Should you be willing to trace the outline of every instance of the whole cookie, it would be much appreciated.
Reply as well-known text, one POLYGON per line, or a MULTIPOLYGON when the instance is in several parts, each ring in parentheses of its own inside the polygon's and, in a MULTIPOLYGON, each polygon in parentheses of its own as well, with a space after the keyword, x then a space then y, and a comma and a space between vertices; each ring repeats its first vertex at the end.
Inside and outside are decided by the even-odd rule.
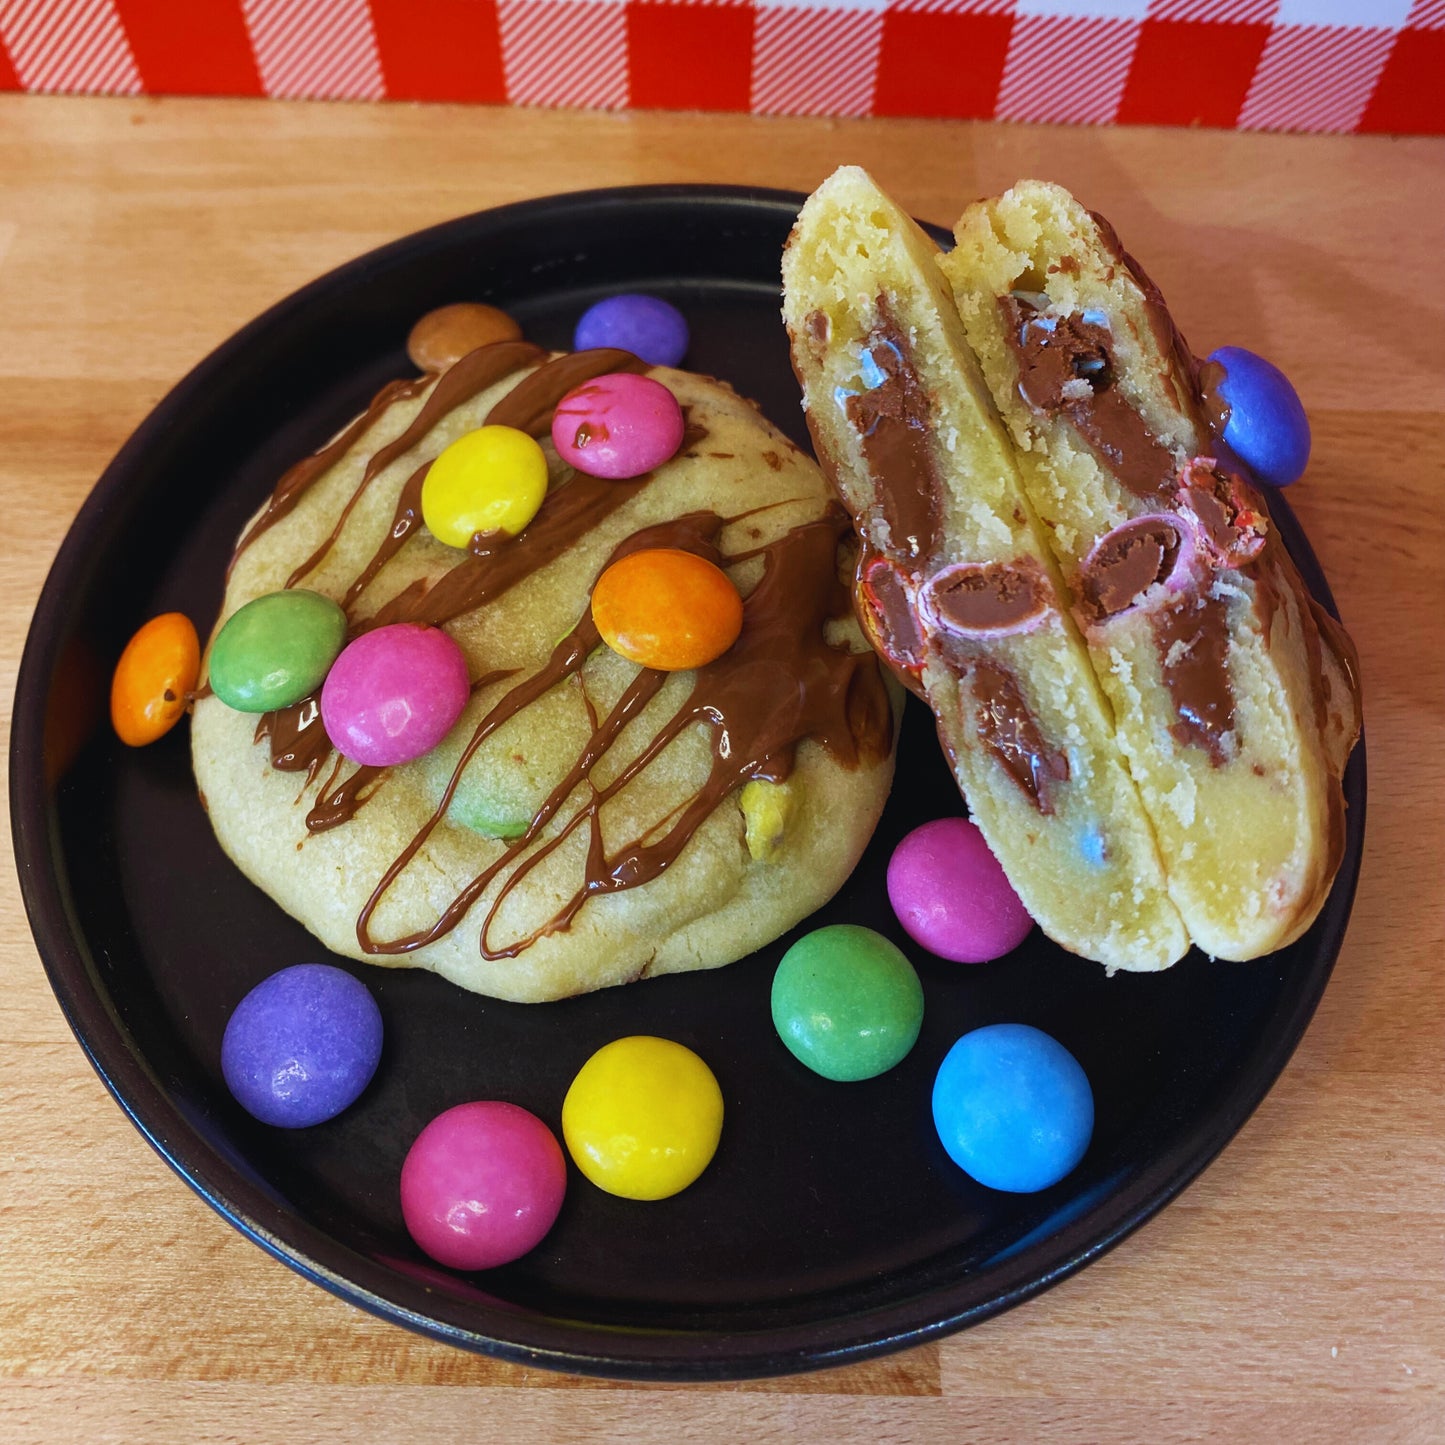
POLYGON ((442 630, 466 658, 470 695, 456 724, 430 752, 392 767, 347 761, 331 749, 315 695, 257 719, 206 695, 196 706, 192 732, 195 774, 219 840, 238 866, 336 953, 380 964, 429 968, 474 991, 521 1002, 553 999, 656 974, 722 965, 763 945, 821 906, 854 868, 890 787, 898 695, 858 632, 843 579, 851 570, 851 533, 815 466, 728 386, 607 349, 552 356, 522 340, 474 348, 441 375, 391 383, 349 429, 287 474, 241 535, 218 625, 256 596, 303 587, 341 605, 351 639, 397 623, 442 630), (612 562, 647 549, 683 550, 719 567, 744 601, 742 625, 731 645, 704 666, 670 672, 641 666, 608 647, 591 612, 591 591, 612 562), (518 533, 479 532, 457 547, 432 536, 419 497, 432 460, 482 426, 514 427, 540 442, 550 471, 542 506, 518 533), (561 398, 599 376, 644 372, 674 396, 688 423, 677 453, 634 480, 607 480, 564 467, 550 442, 553 412, 561 398), (781 689, 756 682, 782 675, 801 684, 781 689))

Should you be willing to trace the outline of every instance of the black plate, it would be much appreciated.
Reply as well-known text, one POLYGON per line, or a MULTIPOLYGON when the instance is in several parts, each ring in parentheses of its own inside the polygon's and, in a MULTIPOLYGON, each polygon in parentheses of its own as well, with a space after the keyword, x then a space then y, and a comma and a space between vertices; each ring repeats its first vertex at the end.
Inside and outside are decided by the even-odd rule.
MULTIPOLYGON (((10 774, 16 853, 33 929, 58 999, 99 1075, 153 1146, 215 1209, 281 1260, 345 1299, 436 1338, 522 1362, 611 1376, 668 1379, 762 1376, 854 1360, 954 1331, 1022 1300, 1098 1256, 1174 1196, 1234 1134, 1277 1077, 1312 1014, 1342 940, 1360 860, 1366 786, 1362 746, 1347 772, 1348 850, 1335 889, 1315 927, 1290 949, 1244 966, 1191 956, 1164 975, 1113 978, 1035 935, 1009 959, 979 968, 941 963, 907 942, 889 911, 882 883, 887 856, 906 830, 955 806, 956 794, 921 706, 909 706, 894 793, 864 861, 836 899, 808 923, 865 922, 904 944, 923 976, 928 1013, 915 1051, 885 1078, 845 1086, 810 1075, 776 1040, 767 1003, 772 970, 792 936, 725 970, 657 980, 553 1005, 516 1006, 463 994, 434 976, 345 964, 373 988, 387 1025, 383 1065, 363 1100, 334 1122, 296 1133, 262 1127, 233 1103, 219 1076, 219 1039, 231 1008, 266 974, 324 951, 224 859, 196 799, 184 726, 145 751, 120 747, 103 718, 109 672, 127 637, 149 615, 177 608, 207 629, 220 603, 222 570, 237 529, 289 463, 326 439, 387 379, 407 371, 401 343, 419 313, 453 299, 491 299, 516 314, 533 340, 565 348, 580 310, 603 294, 639 288, 671 297, 692 321, 691 367, 731 380, 802 444, 807 444, 779 318, 779 252, 802 196, 727 188, 667 187, 583 193, 512 206, 444 224, 359 258, 283 301, 210 356, 167 397, 108 468, 61 548, 35 614, 17 689, 10 774), (562 1096, 576 1069, 602 1043, 631 1032, 663 1034, 694 1047, 716 1071, 728 1106, 721 1150, 701 1180, 673 1200, 637 1205, 603 1195, 574 1172, 559 1223, 531 1256, 487 1275, 457 1276, 427 1263, 402 1228, 396 1182, 410 1140, 436 1112, 467 1099, 497 1097, 523 1104, 559 1130, 562 1096), (953 1039, 974 1026, 1010 1019, 1051 1032, 1081 1060, 1096 1093, 1097 1130, 1084 1162, 1062 1183, 1034 1197, 994 1193, 974 1184, 945 1157, 930 1122, 931 1078, 953 1039)), ((1318 566, 1286 507, 1277 518, 1312 587, 1328 598, 1318 566)))

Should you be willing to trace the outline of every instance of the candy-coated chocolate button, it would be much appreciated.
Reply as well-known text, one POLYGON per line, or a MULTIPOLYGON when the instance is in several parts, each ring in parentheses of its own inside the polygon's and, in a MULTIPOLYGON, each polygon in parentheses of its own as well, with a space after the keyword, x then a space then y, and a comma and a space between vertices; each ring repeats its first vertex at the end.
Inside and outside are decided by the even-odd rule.
POLYGON ((1070 1173, 1083 1157, 1093 1132, 1094 1099, 1086 1074, 1072 1054, 1048 1034, 1024 1024, 995 1024, 972 1031, 958 1040, 946 1056, 936 1076, 932 1099, 934 1120, 942 1144, 953 1161, 981 1184, 1003 1191, 1027 1193, 1045 1189, 1070 1173))
POLYGON ((612 347, 627 350, 651 366, 676 366, 685 355, 689 342, 689 326, 679 309, 660 298, 644 294, 631 293, 609 297, 589 307, 577 324, 574 334, 574 350, 612 347))
POLYGON ((484 426, 452 442, 433 462, 422 484, 421 500, 424 523, 440 541, 457 548, 465 548, 475 534, 491 532, 520 533, 535 515, 545 495, 548 481, 546 457, 537 442, 524 432, 507 426, 484 426))
POLYGON ((522 339, 522 329, 511 316, 496 307, 479 303, 455 303, 428 312, 413 327, 407 339, 407 353, 414 365, 423 372, 439 372, 448 368, 463 356, 484 345, 522 339))
POLYGON ((581 472, 601 478, 619 480, 637 477, 669 460, 680 448, 685 428, 680 406, 668 388, 652 378, 628 373, 609 373, 588 382, 562 397, 552 419, 552 439, 561 459, 581 472))
POLYGON ((784 1044, 802 1063, 827 1079, 847 1082, 875 1077, 902 1061, 916 1042, 923 1019, 924 997, 919 978, 906 956, 889 940, 870 929, 854 925, 830 925, 807 934, 786 952, 775 974, 771 994, 772 1020, 784 1044))
POLYGON ((330 965, 308 964, 287 967, 264 980, 247 994, 229 1018, 222 1040, 222 1070, 229 1089, 241 1105, 264 1123, 291 1128, 310 1126, 334 1117, 357 1099, 373 1076, 380 1058, 383 1032, 381 1014, 367 987, 347 972, 330 965))
POLYGON ((321 693, 322 721, 332 745, 347 758, 367 766, 390 766, 408 762, 430 751, 445 737, 465 707, 470 689, 466 660, 459 646, 443 630, 400 622, 364 633, 346 647, 331 669, 321 693))
POLYGON ((565 1157, 553 1134, 540 1119, 518 1106, 498 1101, 479 1101, 456 1106, 435 1117, 414 1141, 401 1169, 400 1192, 404 1222, 416 1243, 432 1258, 449 1267, 465 1270, 490 1269, 512 1261, 532 1250, 550 1230, 560 1210, 566 1187, 565 1157))
POLYGON ((894 851, 887 870, 887 890, 894 912, 910 937, 933 953, 951 961, 974 963, 996 959, 1018 947, 1034 924, 975 823, 955 816, 927 823, 909 833, 894 851))
POLYGON ((1223 442, 1246 464, 1260 481, 1279 487, 1290 485, 1304 473, 1311 447, 1311 430, 1303 405, 1287 377, 1269 361, 1243 348, 1222 346, 1207 359, 1223 372, 1209 389, 1229 410, 1223 430, 1223 442))
POLYGON ((624 556, 605 570, 592 591, 592 615, 602 637, 612 649, 629 660, 660 670, 680 670, 700 667, 720 656, 737 640, 743 621, 743 603, 734 585, 722 570, 704 558, 678 549, 651 549, 624 556))
POLYGON ((200 662, 199 640, 193 623, 182 613, 167 613, 151 619, 136 632, 122 653, 113 676, 110 703, 112 723, 118 736, 128 745, 136 747, 153 742, 170 730, 185 712, 186 694, 196 687, 200 662))
POLYGON ((693 1182, 713 1158, 721 1135, 723 1098, 712 1072, 694 1052, 675 1042, 651 1036, 632 1036, 613 1041, 593 1054, 574 1079, 563 1103, 562 1126, 568 1150, 587 1179, 608 1193, 635 1200, 657 1200, 677 1193, 693 1182))
POLYGON ((340 607, 331 599, 311 591, 296 588, 263 595, 244 605, 225 622, 212 646, 207 667, 213 693, 229 706, 243 712, 264 712, 288 706, 306 697, 321 684, 346 639, 346 618, 340 607))

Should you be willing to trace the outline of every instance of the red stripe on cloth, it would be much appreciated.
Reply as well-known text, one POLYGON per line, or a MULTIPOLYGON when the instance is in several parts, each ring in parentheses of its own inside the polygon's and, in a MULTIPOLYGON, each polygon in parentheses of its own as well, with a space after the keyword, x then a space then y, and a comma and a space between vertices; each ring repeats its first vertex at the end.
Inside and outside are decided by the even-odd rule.
POLYGON ((750 5, 675 3, 630 3, 627 8, 627 29, 632 107, 742 112, 748 110, 755 13, 750 5))
POLYGON ((396 99, 498 103, 506 101, 499 22, 495 0, 370 0, 372 17, 388 97, 396 99))
POLYGON ((1407 30, 1399 34, 1359 124, 1360 131, 1445 135, 1445 89, 1441 83, 1445 76, 1445 29, 1407 30))
POLYGON ((114 0, 147 92, 158 94, 261 95, 261 81, 238 0, 127 0, 114 0))
POLYGON ((994 112, 1014 21, 1007 13, 957 13, 911 8, 885 12, 873 111, 874 115, 952 117, 991 117, 994 112))
POLYGON ((18 77, 2 38, 0 38, 0 90, 17 90, 21 88, 18 77))
POLYGON ((1269 25, 1145 20, 1116 118, 1119 123, 1212 126, 1234 128, 1270 33, 1269 25))

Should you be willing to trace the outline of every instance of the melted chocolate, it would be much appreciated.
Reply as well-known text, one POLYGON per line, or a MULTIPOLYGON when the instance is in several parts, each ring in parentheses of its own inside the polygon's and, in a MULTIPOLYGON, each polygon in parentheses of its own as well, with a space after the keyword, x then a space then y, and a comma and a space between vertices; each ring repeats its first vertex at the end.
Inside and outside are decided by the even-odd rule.
MULTIPOLYGON (((913 366, 909 341, 884 296, 877 298, 878 320, 866 343, 872 376, 879 384, 845 399, 845 413, 855 430, 888 529, 883 558, 864 559, 859 594, 866 612, 865 630, 882 641, 884 654, 904 685, 917 692, 927 645, 899 573, 925 569, 939 548, 943 486, 933 446, 929 400, 913 366)), ((992 660, 982 658, 956 635, 946 634, 942 659, 958 677, 971 679, 979 738, 1041 812, 1051 812, 1050 781, 1069 778, 1067 758, 1048 748, 1012 674, 992 660)), ((1053 599, 1044 577, 1015 569, 999 569, 999 575, 979 587, 962 581, 952 596, 946 583, 933 603, 944 619, 968 628, 1019 625, 1053 599)), ((822 462, 831 473, 831 462, 824 451, 822 462)))
POLYGON ((860 559, 857 594, 866 607, 866 614, 859 618, 865 632, 881 650, 895 672, 909 689, 920 693, 919 674, 926 656, 926 643, 902 576, 892 565, 873 554, 864 553, 860 559))
POLYGON ((349 586, 344 596, 343 607, 348 611, 369 584, 412 534, 421 518, 421 491, 431 464, 429 460, 423 463, 408 479, 399 494, 393 517, 392 525, 363 570, 349 586))
POLYGON ((1226 368, 1218 362, 1206 361, 1198 366, 1197 381, 1203 414, 1213 435, 1222 440, 1225 429, 1232 415, 1232 408, 1222 395, 1219 389, 1226 376, 1226 368))
MULTIPOLYGON (((364 627, 407 621, 437 626, 484 606, 529 575, 551 563, 648 485, 651 473, 626 481, 613 481, 574 471, 559 485, 549 491, 533 521, 516 537, 500 532, 476 534, 469 545, 468 556, 428 588, 416 583, 383 605, 364 627)), ((368 581, 402 543, 414 524, 421 486, 420 473, 412 478, 399 500, 394 526, 361 577, 368 581), (414 481, 415 496, 407 496, 414 481)), ((691 423, 683 439, 701 440, 707 434, 702 427, 691 423)))
MULTIPOLYGON (((316 834, 350 821, 362 804, 375 793, 387 771, 384 767, 361 765, 348 778, 338 781, 343 760, 338 754, 335 768, 306 817, 306 826, 309 833, 316 834), (377 787, 368 787, 375 782, 377 787)), ((511 669, 490 671, 471 684, 471 693, 482 691, 512 675, 511 669)), ((318 756, 316 766, 308 771, 308 786, 325 755, 324 749, 318 756)), ((323 730, 321 740, 325 748, 330 748, 323 730)))
POLYGON ((336 782, 340 759, 338 766, 327 786, 322 789, 306 817, 307 833, 316 834, 348 822, 364 802, 375 792, 387 770, 381 766, 361 765, 348 777, 336 782))
POLYGON ((1086 321, 1081 313, 1058 317, 1041 316, 1037 309, 1014 294, 998 299, 1005 318, 1005 335, 1018 364, 1020 394, 1033 411, 1045 415, 1064 414, 1118 481, 1134 495, 1151 500, 1173 489, 1176 469, 1173 454, 1151 431, 1144 420, 1117 389, 1110 328, 1086 321))
POLYGON ((991 658, 975 657, 968 660, 966 674, 975 703, 975 722, 980 740, 1043 815, 1052 814, 1051 783, 1068 781, 1070 773, 1067 757, 1045 744, 1040 729, 1020 691, 1017 679, 1006 667, 991 658))
MULTIPOLYGON (((1175 458, 1116 389, 1111 332, 1076 315, 1042 318, 1030 303, 1013 296, 1000 298, 1007 338, 1019 362, 1021 395, 1036 412, 1065 415, 1120 483, 1137 497, 1152 501, 1170 496, 1176 488, 1175 458)), ((1170 730, 1176 741, 1204 749, 1215 766, 1224 763, 1235 723, 1235 704, 1226 659, 1228 632, 1225 602, 1191 594, 1162 609, 1153 619, 1162 672, 1177 717, 1170 730)), ((1193 361, 1154 284, 1123 250, 1108 223, 1097 217, 1105 242, 1138 283, 1157 345, 1187 382, 1182 391, 1172 368, 1167 379, 1181 408, 1197 421, 1199 412, 1193 361)), ((1132 583, 1153 571, 1155 580, 1167 574, 1168 548, 1161 536, 1156 544, 1124 549, 1117 562, 1084 580, 1086 606, 1107 617, 1132 583)))
MULTIPOLYGON (((385 603, 373 617, 351 628, 353 634, 398 621, 438 626, 488 604, 534 571, 547 565, 641 489, 647 478, 631 482, 610 482, 574 473, 571 481, 549 493, 531 525, 515 539, 498 533, 474 539, 469 555, 429 587, 416 582, 385 603)), ((308 771, 308 782, 331 750, 313 697, 262 717, 256 736, 270 738, 273 767, 288 771, 308 771)), ((398 503, 396 524, 345 596, 349 605, 404 542, 417 521, 424 464, 409 480, 398 503)), ((347 807, 314 808, 306 823, 314 833, 349 820, 357 808, 357 786, 347 807)))
POLYGON ((1038 562, 1025 556, 1013 562, 959 566, 936 575, 929 585, 934 610, 942 624, 960 633, 998 633, 1017 629, 1042 614, 1052 606, 1052 590, 1038 562))
MULTIPOLYGON (((1284 590, 1298 598, 1317 726, 1324 731, 1330 702, 1321 651, 1327 646, 1338 662, 1351 696, 1341 704, 1359 725, 1358 663, 1353 641, 1309 593, 1273 528, 1266 527, 1266 511, 1256 492, 1233 474, 1216 475, 1211 484, 1198 475, 1197 462, 1186 469, 1184 503, 1199 523, 1207 546, 1223 566, 1235 566, 1254 583, 1254 606, 1267 645, 1284 590)), ((1219 598, 1184 597, 1155 617, 1155 637, 1178 720, 1171 730, 1178 742, 1203 748, 1216 766, 1225 760, 1226 743, 1235 726, 1235 705, 1227 667, 1227 604, 1219 598)), ((1141 289, 1147 325, 1165 362, 1162 378, 1203 441, 1210 432, 1218 449, 1232 411, 1218 390, 1226 372, 1218 363, 1196 361, 1153 280, 1123 246, 1107 219, 1091 212, 1104 246, 1141 289)), ((1332 879, 1344 849, 1343 799, 1339 789, 1329 789, 1328 861, 1322 877, 1332 879)), ((1009 319, 1019 323, 1024 317, 1011 310, 1009 319)))
POLYGON ((1092 621, 1102 621, 1136 604, 1144 593, 1167 579, 1175 564, 1181 544, 1180 532, 1163 517, 1150 517, 1120 528, 1092 552, 1080 572, 1078 581, 1083 609, 1092 621))
POLYGON ((1141 292, 1145 316, 1157 348, 1165 360, 1165 368, 1160 378, 1169 387, 1180 410, 1188 415, 1196 429, 1202 433, 1204 423, 1199 402, 1199 365, 1168 309, 1160 290, 1137 260, 1124 249, 1111 223, 1096 211, 1089 215, 1099 229, 1102 244, 1132 278, 1141 292))
POLYGON ((486 424, 511 426, 538 439, 550 433, 553 412, 563 397, 574 388, 605 374, 620 372, 644 373, 649 369, 647 364, 625 349, 599 348, 557 357, 525 379, 494 406, 486 417, 486 424))
POLYGON ((932 428, 928 398, 913 368, 908 340, 884 298, 878 297, 878 320, 866 344, 881 377, 881 384, 846 399, 846 416, 858 433, 860 443, 889 532, 889 553, 892 558, 924 563, 938 548, 940 501, 943 489, 932 444, 932 428))
POLYGON ((515 538, 495 534, 475 539, 467 557, 427 588, 416 583, 383 605, 369 622, 370 627, 405 621, 438 626, 486 605, 526 577, 551 563, 646 486, 649 476, 619 483, 574 472, 569 481, 549 492, 531 524, 515 538))
POLYGON ((1210 458, 1192 458, 1185 466, 1179 500, 1182 507, 1194 517, 1202 530, 1206 548, 1218 565, 1234 568, 1256 555, 1262 546, 1267 529, 1262 501, 1239 476, 1225 471, 1210 458))
POLYGON ((313 694, 288 707, 264 714, 258 721, 254 737, 255 742, 268 739, 272 766, 280 771, 306 773, 308 786, 331 751, 331 745, 321 721, 319 697, 313 694))
POLYGON ((1235 726, 1235 704, 1227 663, 1228 629, 1226 601, 1208 596, 1186 596, 1154 615, 1154 628, 1163 679, 1173 702, 1177 720, 1170 728, 1176 742, 1203 748, 1214 767, 1226 762, 1229 752, 1229 740, 1235 726))
MULTIPOLYGON (((474 540, 468 556, 430 587, 416 582, 385 603, 372 618, 351 627, 351 635, 396 621, 440 625, 487 604, 536 570, 548 564, 639 491, 649 478, 614 483, 572 472, 571 480, 550 492, 530 526, 516 540, 496 534, 474 540)), ((310 779, 331 748, 317 714, 303 717, 309 700, 263 717, 257 736, 271 737, 273 765, 283 770, 307 770, 310 779)), ((344 595, 348 608, 412 534, 420 517, 420 493, 429 462, 412 474, 399 497, 392 526, 375 553, 344 595)), ((327 808, 308 817, 308 827, 315 832, 348 820, 360 802, 346 808, 327 808)))

